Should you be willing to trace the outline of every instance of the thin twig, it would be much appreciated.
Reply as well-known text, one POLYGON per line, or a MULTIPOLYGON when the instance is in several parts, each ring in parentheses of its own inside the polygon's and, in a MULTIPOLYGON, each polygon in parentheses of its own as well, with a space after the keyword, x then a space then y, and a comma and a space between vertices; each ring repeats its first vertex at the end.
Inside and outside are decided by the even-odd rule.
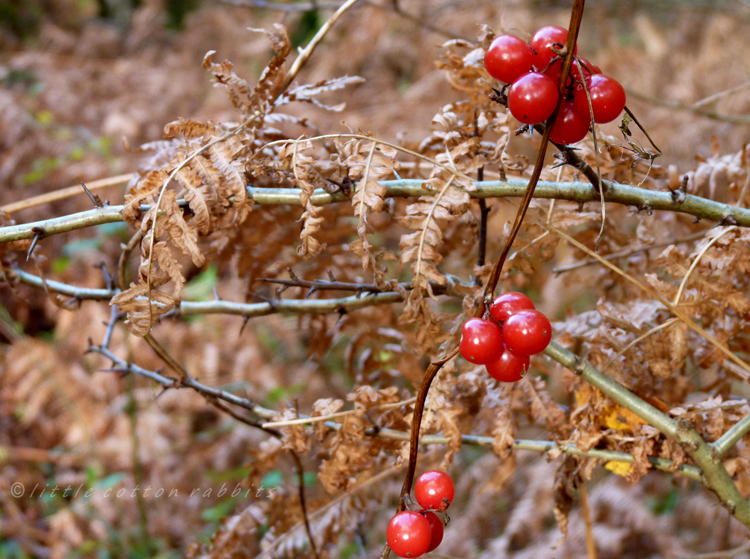
MULTIPOLYGON (((597 177, 597 184, 602 184, 600 161, 596 134, 595 117, 591 97, 587 80, 585 78, 581 80, 587 101, 589 112, 594 149, 597 177)), ((600 188, 600 198, 602 219, 599 233, 595 242, 595 250, 598 254, 600 242, 604 232, 606 221, 606 204, 604 198, 604 192, 600 188)), ((580 76, 584 76, 584 70, 579 60, 574 57, 578 70, 580 76)))
MULTIPOLYGON (((264 428, 277 428, 298 425, 302 425, 325 421, 346 416, 352 414, 356 413, 361 410, 354 409, 321 416, 314 416, 290 420, 284 421, 266 423, 262 424, 264 428)), ((374 409, 385 410, 396 409, 416 402, 416 396, 409 399, 394 403, 375 406, 368 409, 374 409)))
MULTIPOLYGON (((314 556, 319 559, 317 548, 312 533, 308 517, 305 494, 304 483, 304 469, 298 454, 289 447, 288 451, 294 462, 298 480, 298 496, 303 517, 304 524, 307 534, 314 556)), ((208 403, 221 410, 240 422, 259 429, 276 438, 281 440, 282 436, 280 432, 270 429, 251 419, 244 417, 225 405, 215 398, 207 398, 208 403)))
MULTIPOLYGON (((315 11, 325 9, 336 9, 341 7, 341 3, 325 2, 318 2, 291 4, 287 4, 276 2, 271 2, 264 0, 220 0, 224 3, 240 6, 277 10, 287 12, 304 12, 315 11)), ((363 1, 362 5, 383 9, 388 9, 418 26, 424 29, 444 36, 450 39, 461 38, 451 32, 426 23, 424 19, 404 11, 397 5, 395 6, 391 3, 380 3, 363 1)))
POLYGON ((600 263, 621 276, 647 293, 652 297, 661 303, 673 314, 689 327, 695 331, 723 353, 731 360, 743 369, 746 373, 750 374, 750 367, 736 355, 724 344, 719 341, 700 326, 694 322, 677 307, 656 293, 653 289, 622 270, 618 267, 600 257, 583 244, 577 241, 562 231, 554 227, 542 225, 571 244, 595 258, 599 259, 600 263))
POLYGON ((592 528, 592 521, 588 498, 587 485, 585 481, 583 481, 580 487, 581 506, 583 519, 585 525, 586 545, 587 559, 596 559, 596 544, 592 528))
MULTIPOLYGON (((478 246, 477 267, 482 267, 485 265, 486 257, 487 231, 487 222, 490 211, 484 199, 479 199, 480 217, 478 246)), ((477 182, 483 182, 484 178, 484 167, 480 167, 477 172, 477 182)))
POLYGON ((701 107, 708 104, 712 103, 724 97, 746 89, 750 88, 750 81, 740 85, 717 93, 709 96, 693 104, 693 107, 701 107))
POLYGON ((626 88, 626 92, 629 97, 637 99, 653 105, 675 110, 690 112, 699 116, 734 124, 750 124, 750 117, 742 115, 732 115, 720 113, 692 105, 688 105, 677 101, 665 100, 648 96, 632 89, 626 88))
POLYGON ((336 11, 320 28, 310 42, 299 55, 290 68, 280 92, 277 96, 287 89, 322 40, 328 32, 343 14, 359 0, 348 0, 339 7, 336 11))
POLYGON ((621 350, 611 358, 609 360, 602 368, 602 372, 606 372, 610 366, 636 344, 642 341, 662 329, 666 328, 679 320, 679 318, 672 318, 662 324, 655 327, 638 337, 628 344, 621 350))
MULTIPOLYGON (((614 260, 630 256, 637 253, 667 246, 679 244, 703 238, 710 229, 706 229, 679 239, 672 239, 667 241, 646 245, 642 245, 612 253, 607 255, 601 256, 604 260, 614 260)), ((600 260, 591 258, 585 261, 565 266, 554 268, 552 273, 561 273, 600 263, 600 260)))
MULTIPOLYGON (((83 193, 79 185, 71 186, 40 195, 32 197, 0 207, 0 211, 11 213, 15 213, 22 210, 78 195, 83 193)), ((110 187, 123 185, 139 175, 136 173, 130 173, 89 182, 86 186, 90 192, 110 187)))
POLYGON ((120 290, 125 290, 127 287, 126 273, 127 263, 131 253, 141 242, 143 235, 142 230, 138 229, 134 235, 132 236, 127 245, 122 245, 122 250, 118 262, 118 286, 120 290))
MULTIPOLYGON (((107 349, 99 346, 91 346, 89 351, 101 354, 112 361, 115 365, 114 371, 127 372, 141 376, 155 382, 166 389, 181 387, 190 388, 207 398, 214 398, 246 409, 261 418, 270 419, 278 416, 280 412, 262 407, 247 399, 239 397, 231 393, 204 385, 192 377, 185 380, 165 376, 158 372, 147 370, 121 359, 107 349)), ((632 455, 624 452, 602 449, 581 450, 571 444, 562 446, 553 441, 537 441, 518 439, 513 442, 513 449, 540 452, 560 451, 564 453, 595 458, 607 461, 618 461, 632 463, 634 459, 632 455)), ((366 436, 403 441, 410 441, 411 433, 387 428, 372 428, 365 431, 366 436)), ((492 447, 495 438, 473 435, 461 435, 462 444, 466 445, 492 447)), ((419 445, 449 444, 452 438, 440 435, 424 435, 419 438, 419 445)), ((675 473, 673 461, 654 457, 649 457, 649 462, 658 470, 675 473)), ((698 481, 702 481, 700 469, 693 466, 684 465, 677 468, 677 473, 698 481)), ((575 363, 575 358, 568 359, 569 352, 563 351, 564 358, 553 357, 572 370, 576 366, 568 363, 575 363)), ((335 431, 342 429, 342 424, 327 421, 324 426, 335 431)), ((635 402, 641 401, 636 396, 631 395, 635 402)), ((314 418, 300 416, 309 420, 314 418)))
POLYGON ((678 305, 683 292, 686 286, 690 276, 703 256, 711 246, 713 246, 721 237, 735 229, 735 226, 729 226, 719 233, 706 244, 697 255, 691 264, 685 276, 682 280, 673 302, 674 307, 678 305))
POLYGON ((730 559, 738 555, 750 550, 750 542, 746 543, 733 549, 724 551, 712 552, 683 557, 680 559, 730 559))

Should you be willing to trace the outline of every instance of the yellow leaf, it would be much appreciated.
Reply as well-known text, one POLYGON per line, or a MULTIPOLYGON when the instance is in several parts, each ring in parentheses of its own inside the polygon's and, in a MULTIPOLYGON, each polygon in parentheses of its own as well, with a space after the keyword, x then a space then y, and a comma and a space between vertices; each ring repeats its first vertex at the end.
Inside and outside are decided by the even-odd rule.
POLYGON ((604 467, 609 470, 618 475, 625 477, 629 474, 632 468, 632 464, 627 462, 619 461, 615 461, 613 460, 606 463, 604 467))

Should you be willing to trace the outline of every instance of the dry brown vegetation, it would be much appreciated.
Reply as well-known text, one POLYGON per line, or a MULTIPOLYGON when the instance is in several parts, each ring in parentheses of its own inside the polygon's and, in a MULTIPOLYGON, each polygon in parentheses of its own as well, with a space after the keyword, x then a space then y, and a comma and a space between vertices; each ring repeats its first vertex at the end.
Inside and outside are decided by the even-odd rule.
MULTIPOLYGON (((109 3, 55 1, 13 8, 0 40, 0 178, 2 197, 0 321, 0 557, 379 557, 406 470, 414 401, 428 363, 455 348, 463 321, 478 312, 483 288, 506 239, 539 146, 540 135, 519 134, 505 107, 488 99, 493 85, 481 64, 489 32, 511 31, 525 38, 544 24, 568 25, 569 3, 430 0, 360 2, 344 13, 303 65, 299 53, 335 10, 296 11, 196 1, 182 21, 174 2, 109 3), (49 234, 56 219, 93 209, 83 193, 46 204, 33 204, 33 197, 82 180, 87 183, 122 174, 131 175, 95 192, 117 210, 94 228, 61 224, 62 234, 49 234), (487 196, 486 259, 478 259, 483 228, 479 196, 487 196), (330 420, 267 428, 263 424, 332 414, 330 420), (14 224, 34 224, 14 238, 2 237, 14 224)), ((599 252, 610 267, 592 253, 603 220, 598 197, 571 166, 556 167, 553 146, 523 227, 504 266, 499 290, 524 290, 554 322, 554 348, 532 359, 532 373, 518 383, 501 385, 463 359, 448 361, 430 387, 422 422, 418 472, 436 466, 452 473, 457 491, 443 545, 429 557, 507 558, 680 557, 734 549, 717 557, 748 557, 750 356, 748 129, 750 57, 750 10, 742 3, 608 2, 587 5, 579 39, 580 51, 633 92, 628 103, 664 154, 653 163, 636 156, 614 123, 598 128, 598 165, 611 187, 599 252), (615 198, 623 185, 638 186, 639 200, 615 198), (727 93, 694 108, 695 103, 721 91, 727 93)), ((592 168, 597 165, 590 136, 576 153, 592 168)), ((650 145, 631 125, 638 146, 650 145)))

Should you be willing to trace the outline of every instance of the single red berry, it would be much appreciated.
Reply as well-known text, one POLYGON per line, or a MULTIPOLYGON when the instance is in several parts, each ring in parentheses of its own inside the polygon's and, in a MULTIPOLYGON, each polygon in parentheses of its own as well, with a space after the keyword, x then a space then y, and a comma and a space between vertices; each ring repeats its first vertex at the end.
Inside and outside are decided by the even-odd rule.
POLYGON ((505 321, 510 315, 523 310, 532 310, 536 308, 530 298, 524 294, 519 292, 507 292, 497 297, 491 305, 489 309, 492 317, 501 322, 505 321))
MULTIPOLYGON (((600 74, 596 74, 588 77, 587 81, 595 123, 606 123, 615 120, 624 109, 626 102, 626 95, 622 86, 613 78, 600 74)), ((582 84, 575 89, 574 99, 575 109, 582 114, 590 114, 588 99, 582 84)))
POLYGON ((591 120, 588 114, 584 115, 577 110, 572 101, 563 101, 559 111, 550 135, 550 140, 558 144, 573 144, 582 140, 589 131, 591 120))
POLYGON ((425 512, 424 515, 431 527, 431 539, 430 544, 426 552, 430 552, 436 549, 440 544, 443 538, 444 532, 444 527, 443 523, 435 513, 431 512, 425 512))
POLYGON ((504 351, 500 358, 485 365, 489 375, 501 382, 514 382, 522 379, 529 370, 530 364, 530 359, 528 355, 517 354, 506 346, 504 351))
MULTIPOLYGON (((537 70, 541 71, 545 69, 556 55, 551 47, 556 44, 562 47, 566 42, 568 33, 567 29, 557 26, 546 26, 541 28, 535 33, 530 42, 530 46, 537 53, 534 57, 534 65, 537 70)), ((574 53, 577 54, 577 45, 574 53)))
POLYGON ((420 512, 410 511, 403 511, 395 515, 391 520, 387 528, 387 542, 392 551, 397 555, 404 558, 417 558, 426 552, 431 543, 432 531, 429 521, 420 512))
POLYGON ((451 478, 447 473, 436 470, 432 470, 424 473, 416 480, 414 488, 415 497, 420 506, 426 509, 433 509, 441 512, 447 509, 451 502, 454 496, 454 484, 451 478))
POLYGON ((535 124, 545 121, 554 112, 559 96, 557 85, 549 76, 536 72, 530 72, 517 80, 511 87, 508 94, 508 107, 512 115, 521 122, 527 124, 535 124))
POLYGON ((479 318, 471 318, 465 322, 462 328, 462 337, 459 346, 461 355, 470 362, 478 364, 483 364, 498 358, 502 350, 502 333, 498 325, 493 322, 479 318))
POLYGON ((552 330, 550 322, 544 314, 536 310, 525 310, 512 315, 503 323, 503 336, 506 346, 517 354, 532 355, 542 352, 547 346, 551 340, 552 330))
POLYGON ((527 43, 517 37, 509 35, 503 35, 494 39, 486 53, 484 61, 486 69, 495 79, 507 83, 512 83, 531 70, 533 59, 533 52, 527 43))

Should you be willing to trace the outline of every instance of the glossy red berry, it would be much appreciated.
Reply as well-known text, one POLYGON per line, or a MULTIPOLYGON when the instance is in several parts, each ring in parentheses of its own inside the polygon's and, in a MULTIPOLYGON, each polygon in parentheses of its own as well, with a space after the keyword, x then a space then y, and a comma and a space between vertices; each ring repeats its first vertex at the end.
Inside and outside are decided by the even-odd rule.
POLYGON ((454 496, 454 484, 451 478, 447 473, 436 470, 432 470, 424 473, 416 480, 414 488, 415 497, 420 506, 426 509, 431 509, 439 511, 445 511, 450 504, 454 496))
POLYGON ((530 298, 524 294, 519 292, 507 292, 497 297, 490 306, 489 310, 493 318, 500 322, 505 321, 510 315, 523 310, 532 310, 536 308, 530 298))
POLYGON ((478 364, 484 364, 497 358, 500 354, 502 350, 502 334, 498 325, 491 321, 478 318, 471 318, 465 322, 462 328, 462 337, 459 346, 461 355, 470 362, 478 364))
MULTIPOLYGON (((550 65, 546 70, 544 74, 551 78, 557 85, 562 67, 562 60, 557 60, 550 65)), ((570 86, 574 80, 577 82, 582 82, 581 73, 577 64, 573 62, 566 82, 566 86, 570 86)), ((583 72, 583 76, 589 77, 593 74, 600 74, 601 72, 598 67, 594 66, 589 62, 582 58, 578 59, 586 65, 582 64, 583 72), (589 71, 591 69, 597 69, 593 72, 589 71)))
POLYGON ((527 43, 517 37, 509 35, 503 35, 494 39, 486 53, 484 62, 487 70, 495 79, 507 83, 512 83, 531 70, 533 59, 533 52, 527 43))
POLYGON ((506 346, 504 351, 500 358, 492 362, 485 364, 488 374, 497 380, 503 382, 514 382, 520 380, 528 372, 530 365, 530 359, 528 355, 518 354, 514 352, 506 346))
POLYGON ((436 549, 440 544, 443 538, 444 532, 444 525, 440 518, 434 512, 427 512, 423 514, 430 525, 431 531, 431 539, 430 544, 426 552, 430 552, 436 549))
POLYGON ((589 131, 591 120, 589 115, 580 113, 576 108, 572 101, 563 101, 559 111, 550 135, 550 140, 558 144, 572 144, 581 141, 589 131))
POLYGON ((503 336, 505 343, 514 353, 524 355, 532 355, 542 352, 550 342, 552 333, 551 324, 544 314, 536 310, 525 310, 512 315, 503 323, 503 336))
POLYGON ((386 534, 388 545, 395 554, 404 558, 417 558, 426 552, 431 543, 432 533, 429 521, 420 512, 410 511, 403 511, 395 515, 389 523, 386 534))
POLYGON ((549 77, 540 73, 532 72, 523 76, 513 83, 508 94, 508 107, 512 115, 521 122, 527 124, 536 124, 545 121, 553 112, 557 104, 559 93, 556 83, 549 77))
MULTIPOLYGON (((621 85, 613 78, 600 74, 595 74, 586 79, 588 86, 595 123, 606 123, 615 120, 622 112, 626 103, 626 94, 621 85)), ((576 110, 582 114, 590 114, 588 100, 583 85, 578 85, 574 95, 574 102, 576 110)))
MULTIPOLYGON (((534 65, 538 71, 544 70, 556 55, 551 47, 556 44, 562 46, 566 43, 568 33, 567 29, 557 26, 546 26, 541 28, 535 33, 530 42, 531 48, 537 53, 534 57, 534 65)), ((577 46, 574 52, 577 53, 577 46)))

